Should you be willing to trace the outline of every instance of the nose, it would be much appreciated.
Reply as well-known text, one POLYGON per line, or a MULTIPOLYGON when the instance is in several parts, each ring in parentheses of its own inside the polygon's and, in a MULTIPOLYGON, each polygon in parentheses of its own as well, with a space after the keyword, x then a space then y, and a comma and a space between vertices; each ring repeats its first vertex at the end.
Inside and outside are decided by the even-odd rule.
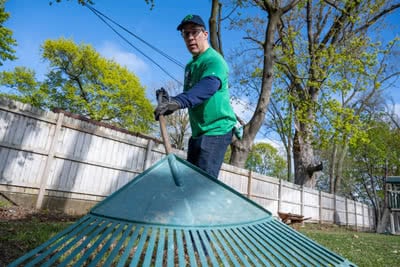
POLYGON ((186 39, 185 37, 185 41, 189 43, 194 40, 196 39, 194 37, 191 33, 190 36, 189 35, 186 39))
POLYGON ((187 36, 187 39, 190 40, 195 38, 195 34, 197 33, 193 32, 189 32, 187 36))

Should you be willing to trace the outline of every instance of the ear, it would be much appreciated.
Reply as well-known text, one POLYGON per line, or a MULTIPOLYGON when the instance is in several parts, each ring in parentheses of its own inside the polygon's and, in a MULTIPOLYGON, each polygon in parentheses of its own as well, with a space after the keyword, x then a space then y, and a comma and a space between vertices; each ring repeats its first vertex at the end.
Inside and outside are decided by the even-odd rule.
POLYGON ((208 31, 204 30, 204 35, 205 39, 208 39, 208 33, 209 35, 208 31))

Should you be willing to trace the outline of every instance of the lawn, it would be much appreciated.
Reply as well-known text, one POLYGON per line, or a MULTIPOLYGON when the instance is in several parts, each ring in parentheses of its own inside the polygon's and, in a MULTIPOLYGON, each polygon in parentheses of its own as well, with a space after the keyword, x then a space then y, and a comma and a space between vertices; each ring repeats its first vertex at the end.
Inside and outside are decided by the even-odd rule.
MULTIPOLYGON (((299 231, 324 246, 345 257, 354 263, 361 267, 386 267, 384 266, 393 267, 400 266, 400 236, 384 235, 369 233, 357 232, 341 227, 330 225, 306 224, 306 227, 298 227, 299 231)), ((0 266, 4 266, 44 242, 52 236, 73 223, 76 218, 58 214, 47 212, 39 214, 30 214, 27 216, 18 216, 8 217, 3 215, 0 210, 0 229, 0 266)))
POLYGON ((315 224, 306 224, 305 228, 299 228, 299 231, 320 244, 330 249, 340 255, 348 259, 360 267, 400 267, 400 236, 377 234, 373 233, 357 232, 341 227, 333 225, 328 226, 315 224))

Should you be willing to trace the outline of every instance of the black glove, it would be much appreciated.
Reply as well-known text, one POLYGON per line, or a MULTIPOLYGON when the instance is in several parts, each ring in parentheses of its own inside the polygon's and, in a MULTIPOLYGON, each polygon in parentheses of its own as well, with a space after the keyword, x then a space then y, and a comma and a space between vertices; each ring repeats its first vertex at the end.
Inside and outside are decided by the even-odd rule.
POLYGON ((175 100, 173 99, 167 100, 169 101, 159 103, 154 112, 155 120, 159 121, 159 116, 162 115, 169 115, 173 113, 173 112, 177 110, 181 107, 179 103, 175 100))
POLYGON ((168 92, 162 87, 160 89, 156 90, 156 96, 158 103, 158 104, 166 102, 168 102, 170 99, 168 92))

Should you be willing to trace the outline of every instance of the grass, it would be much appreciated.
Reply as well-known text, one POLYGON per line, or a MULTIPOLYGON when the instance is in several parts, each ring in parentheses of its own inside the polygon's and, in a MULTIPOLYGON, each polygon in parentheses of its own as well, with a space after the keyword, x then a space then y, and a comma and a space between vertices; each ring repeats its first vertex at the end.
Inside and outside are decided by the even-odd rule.
POLYGON ((320 244, 328 248, 338 254, 348 259, 360 267, 400 267, 400 236, 378 234, 374 233, 357 232, 341 227, 333 225, 325 226, 327 225, 306 224, 306 227, 299 229, 299 231, 320 244))
MULTIPOLYGON (((299 231, 317 242, 351 261, 361 267, 377 267, 390 267, 400 266, 400 236, 383 235, 371 233, 356 232, 345 228, 332 225, 328 226, 324 225, 310 224, 306 224, 306 226, 299 228, 299 231)), ((17 258, 46 241, 54 235, 73 223, 73 221, 44 221, 37 217, 33 218, 13 221, 0 221, 0 266, 6 265, 17 258)))
POLYGON ((0 266, 4 266, 23 255, 27 252, 43 243, 53 236, 74 222, 42 222, 38 219, 33 219, 29 221, 20 221, 0 222, 0 266))

